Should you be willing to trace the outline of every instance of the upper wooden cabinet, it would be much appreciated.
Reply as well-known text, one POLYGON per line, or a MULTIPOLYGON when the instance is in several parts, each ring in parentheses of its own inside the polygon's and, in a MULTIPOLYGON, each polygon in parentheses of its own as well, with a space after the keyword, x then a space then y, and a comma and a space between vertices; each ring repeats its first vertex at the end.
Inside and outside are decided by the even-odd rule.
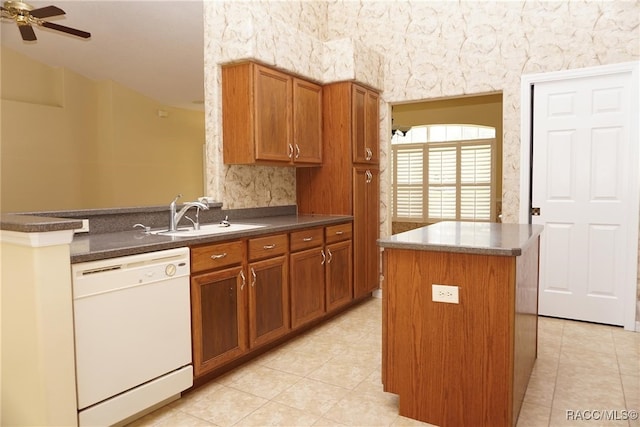
POLYGON ((225 164, 256 164, 293 166, 318 165, 322 160, 322 87, 313 83, 256 63, 247 62, 222 66, 223 155, 225 164))
POLYGON ((320 164, 322 161, 322 87, 313 83, 297 78, 293 78, 293 161, 298 164, 302 163, 313 164, 320 164))
POLYGON ((358 85, 353 84, 352 89, 352 141, 353 163, 379 164, 379 97, 377 93, 358 85))

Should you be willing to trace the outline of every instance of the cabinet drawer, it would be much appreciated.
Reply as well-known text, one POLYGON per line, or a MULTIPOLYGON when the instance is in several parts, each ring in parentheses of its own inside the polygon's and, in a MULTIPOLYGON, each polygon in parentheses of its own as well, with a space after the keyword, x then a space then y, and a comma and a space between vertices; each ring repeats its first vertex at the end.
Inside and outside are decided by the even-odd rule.
POLYGON ((191 248, 191 273, 202 271, 216 269, 236 264, 242 264, 244 256, 244 241, 233 241, 230 242, 191 248))
POLYGON ((352 239, 352 223, 347 223, 331 226, 326 227, 325 232, 325 240, 327 244, 340 241, 352 239))
POLYGON ((251 261, 268 257, 284 254, 287 252, 287 234, 276 235, 249 239, 249 257, 251 261))
POLYGON ((323 243, 323 236, 324 228, 315 228, 306 230, 293 232, 290 234, 291 240, 290 244, 292 244, 290 248, 292 252, 315 247, 321 246, 323 243))

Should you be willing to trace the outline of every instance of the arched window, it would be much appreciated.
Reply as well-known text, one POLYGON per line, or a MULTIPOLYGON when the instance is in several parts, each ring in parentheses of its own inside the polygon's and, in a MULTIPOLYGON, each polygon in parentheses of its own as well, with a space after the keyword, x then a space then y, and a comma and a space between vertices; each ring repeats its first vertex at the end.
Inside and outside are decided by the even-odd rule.
POLYGON ((491 127, 463 124, 440 124, 436 125, 415 126, 404 132, 396 130, 392 137, 392 217, 394 221, 429 223, 445 220, 491 221, 495 219, 495 128, 491 127))

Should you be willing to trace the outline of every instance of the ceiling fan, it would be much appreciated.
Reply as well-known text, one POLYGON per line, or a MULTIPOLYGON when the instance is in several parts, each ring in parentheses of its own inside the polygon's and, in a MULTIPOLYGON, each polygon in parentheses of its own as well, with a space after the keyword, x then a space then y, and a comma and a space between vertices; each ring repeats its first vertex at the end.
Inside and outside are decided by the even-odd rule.
POLYGON ((91 33, 42 20, 47 18, 66 14, 63 10, 53 5, 39 8, 35 8, 28 4, 21 1, 4 1, 3 6, 0 6, 1 14, 1 18, 13 19, 17 24, 24 41, 33 41, 37 40, 32 25, 37 25, 83 38, 87 38, 91 37, 91 33))

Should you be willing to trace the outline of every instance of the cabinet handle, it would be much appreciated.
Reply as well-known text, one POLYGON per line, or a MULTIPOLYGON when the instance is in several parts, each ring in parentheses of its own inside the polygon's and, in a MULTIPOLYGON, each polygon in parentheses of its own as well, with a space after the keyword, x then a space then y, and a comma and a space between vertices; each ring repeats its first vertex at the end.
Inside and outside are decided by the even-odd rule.
POLYGON ((210 257, 213 260, 215 260, 223 258, 227 256, 227 253, 224 253, 220 254, 215 254, 210 257))
POLYGON ((313 240, 313 237, 306 237, 302 239, 304 242, 309 242, 313 240))
POLYGON ((372 153, 371 149, 367 147, 366 149, 365 147, 366 156, 365 154, 365 159, 368 161, 372 159, 372 153))
POLYGON ((327 249, 327 252, 329 256, 327 263, 328 264, 330 264, 332 260, 332 254, 330 250, 331 249, 327 249))
POLYGON ((267 250, 274 249, 276 246, 275 242, 274 244, 265 245, 264 244, 263 249, 267 250))
POLYGON ((300 149, 298 145, 299 144, 295 144, 296 153, 295 155, 295 159, 298 159, 300 155, 300 149))
POLYGON ((345 233, 342 231, 336 231, 335 234, 337 235, 341 235, 345 233))
POLYGON ((372 174, 368 169, 365 174, 366 176, 366 184, 371 183, 372 179, 372 174))
POLYGON ((242 290, 243 290, 245 285, 246 285, 246 278, 242 269, 239 274, 242 280, 241 289, 242 290))
POLYGON ((324 250, 321 250, 322 259, 321 264, 322 265, 324 265, 326 260, 326 256, 324 252, 324 250))
POLYGON ((292 158, 293 156, 293 148, 292 144, 288 144, 288 154, 287 152, 288 158, 292 158))
POLYGON ((251 287, 255 287, 257 276, 255 271, 253 267, 251 268, 252 280, 251 287))

